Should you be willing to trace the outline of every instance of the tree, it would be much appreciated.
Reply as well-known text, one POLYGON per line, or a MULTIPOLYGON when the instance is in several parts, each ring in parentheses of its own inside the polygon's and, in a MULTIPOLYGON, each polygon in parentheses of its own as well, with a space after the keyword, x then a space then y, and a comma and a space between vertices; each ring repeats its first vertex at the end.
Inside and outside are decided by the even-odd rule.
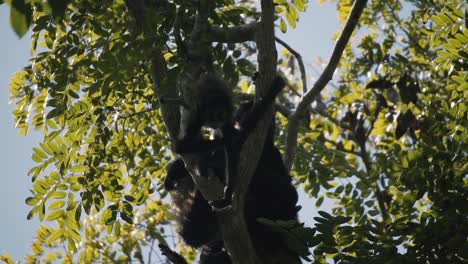
MULTIPOLYGON (((203 63, 212 49, 213 59, 229 83, 240 84, 243 93, 249 85, 246 79, 258 68, 260 76, 256 85, 256 95, 262 95, 273 78, 277 64, 273 24, 276 20, 282 32, 296 25, 300 11, 305 11, 306 1, 262 1, 258 11, 253 1, 217 1, 213 10, 208 1, 46 1, 10 0, 12 28, 21 36, 32 26, 32 63, 12 78, 10 88, 16 125, 22 135, 31 127, 44 133, 43 141, 33 149, 33 160, 39 164, 28 172, 33 179, 32 196, 25 200, 32 209, 27 218, 37 217, 50 223, 39 228, 27 262, 50 262, 57 259, 67 262, 128 262, 134 260, 151 263, 155 241, 163 243, 168 236, 164 231, 171 218, 161 185, 165 172, 165 165, 170 157, 171 141, 178 134, 180 114, 177 104, 159 104, 160 96, 177 96, 177 90, 184 90, 184 96, 190 97, 190 82, 195 79, 192 62, 186 57, 185 44, 193 60, 203 63), (43 48, 36 52, 38 42, 43 48)), ((313 262, 360 263, 464 263, 468 251, 467 200, 467 83, 468 34, 463 1, 385 1, 337 0, 338 17, 343 24, 330 60, 312 88, 308 91, 302 57, 287 44, 276 38, 288 51, 279 61, 279 69, 288 74, 289 88, 281 100, 281 121, 287 128, 277 132, 278 143, 284 151, 284 161, 296 180, 316 201, 318 208, 326 198, 337 204, 329 213, 320 211, 313 229, 315 234, 302 240, 290 233, 290 245, 298 241, 311 249, 313 262), (289 61, 296 58, 301 71, 287 70, 296 68, 289 61), (366 30, 353 35, 355 27, 366 30)), ((255 253, 249 243, 234 243, 239 240, 249 241, 239 209, 222 214, 224 240, 235 263, 255 263, 255 253)), ((243 148, 246 158, 242 159, 235 205, 242 206, 242 199, 260 154, 252 144, 265 138, 268 116, 260 123, 243 148)), ((178 250, 186 259, 193 260, 196 252, 181 245, 178 250)), ((280 223, 271 223, 273 228, 282 228, 280 223)), ((1 260, 12 262, 7 254, 1 260)))

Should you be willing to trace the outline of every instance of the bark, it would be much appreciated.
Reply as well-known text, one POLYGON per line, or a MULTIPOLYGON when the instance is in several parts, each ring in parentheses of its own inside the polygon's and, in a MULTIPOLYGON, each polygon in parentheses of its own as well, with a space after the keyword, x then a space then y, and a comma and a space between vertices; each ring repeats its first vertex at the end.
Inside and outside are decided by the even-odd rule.
MULTIPOLYGON (((263 146, 272 115, 272 107, 270 107, 244 144, 240 156, 239 173, 235 190, 235 195, 233 203, 233 210, 223 212, 219 215, 221 228, 226 247, 231 255, 233 263, 244 264, 250 264, 261 263, 255 253, 244 220, 244 206, 245 196, 252 176, 256 168, 263 146)), ((255 38, 258 50, 259 76, 256 82, 256 93, 257 97, 265 94, 271 86, 272 81, 276 74, 277 56, 275 44, 274 25, 274 8, 271 0, 261 0, 261 6, 262 10, 261 15, 261 20, 256 29, 257 34, 255 38)))

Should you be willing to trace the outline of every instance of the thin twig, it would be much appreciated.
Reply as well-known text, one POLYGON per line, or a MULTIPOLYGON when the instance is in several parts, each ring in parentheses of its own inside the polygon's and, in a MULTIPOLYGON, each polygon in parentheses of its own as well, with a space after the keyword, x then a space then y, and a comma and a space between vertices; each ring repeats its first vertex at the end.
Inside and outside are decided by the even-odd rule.
MULTIPOLYGON (((369 158, 367 154, 365 143, 367 141, 362 141, 364 142, 359 143, 360 151, 360 156, 364 164, 368 178, 370 178, 370 173, 369 173, 372 168, 371 169, 371 164, 369 158)), ((385 221, 388 217, 387 211, 378 183, 376 182, 375 190, 374 192, 376 196, 381 213, 384 220, 385 221)))
POLYGON ((344 149, 341 145, 341 149, 339 144, 331 140, 325 139, 325 143, 328 143, 334 145, 337 151, 341 151, 342 152, 351 154, 355 155, 359 157, 361 157, 361 153, 360 152, 352 151, 354 150, 350 150, 344 149))
POLYGON ((298 62, 301 74, 302 84, 303 91, 303 95, 305 95, 307 92, 307 86, 306 73, 304 65, 302 58, 302 56, 295 50, 285 42, 279 38, 275 36, 275 40, 288 50, 290 53, 294 55, 298 62))
POLYGON ((149 252, 148 253, 148 264, 151 264, 152 260, 152 253, 154 249, 154 245, 155 239, 152 239, 149 252))
POLYGON ((301 97, 303 96, 295 89, 294 88, 288 81, 286 85, 287 87, 292 93, 300 98, 301 97))
POLYGON ((312 109, 313 113, 315 113, 325 118, 336 125, 337 126, 341 128, 341 129, 348 130, 352 131, 352 129, 346 124, 331 116, 325 111, 320 110, 316 109, 312 109))

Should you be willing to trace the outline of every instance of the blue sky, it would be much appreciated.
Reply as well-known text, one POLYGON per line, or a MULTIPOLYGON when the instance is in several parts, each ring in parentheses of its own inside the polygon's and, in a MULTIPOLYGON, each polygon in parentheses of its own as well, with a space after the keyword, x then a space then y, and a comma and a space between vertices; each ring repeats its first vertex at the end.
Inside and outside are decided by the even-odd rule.
MULTIPOLYGON (((0 254, 6 251, 16 260, 23 261, 23 256, 29 252, 29 247, 35 234, 35 229, 39 225, 39 221, 35 219, 31 221, 25 220, 30 208, 23 202, 30 194, 31 180, 27 172, 34 164, 31 158, 32 149, 41 139, 40 134, 30 130, 28 136, 18 136, 14 125, 14 121, 11 112, 14 106, 8 104, 9 92, 9 80, 15 71, 21 70, 27 63, 30 56, 30 48, 29 35, 19 39, 10 28, 8 18, 8 9, 6 5, 0 5, 0 152, 1 183, 0 188, 0 254)), ((319 55, 327 61, 335 43, 331 39, 332 34, 339 29, 335 8, 335 4, 328 3, 318 7, 316 0, 312 0, 306 13, 302 14, 296 30, 290 29, 286 35, 279 32, 278 36, 289 44, 302 55, 309 77, 317 77, 316 73, 310 67, 319 55)), ((302 221, 312 223, 312 218, 315 214, 314 201, 307 199, 303 193, 300 198, 300 203, 303 207, 300 216, 302 221)), ((309 87, 313 84, 309 80, 309 87)))

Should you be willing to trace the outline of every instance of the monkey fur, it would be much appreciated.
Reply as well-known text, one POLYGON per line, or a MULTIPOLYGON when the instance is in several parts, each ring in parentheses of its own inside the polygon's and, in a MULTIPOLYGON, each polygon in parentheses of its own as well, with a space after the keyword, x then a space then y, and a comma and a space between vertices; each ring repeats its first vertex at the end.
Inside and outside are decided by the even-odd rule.
MULTIPOLYGON (((293 186, 291 177, 284 166, 280 152, 274 145, 274 119, 266 138, 262 153, 251 181, 246 195, 245 206, 245 220, 255 248, 259 257, 265 264, 294 263, 300 263, 299 257, 286 249, 280 234, 276 233, 266 226, 258 222, 256 218, 266 218, 272 220, 292 220, 297 219, 297 210, 296 205, 298 198, 297 192, 293 186)), ((164 185, 171 194, 176 215, 176 220, 179 228, 178 232, 186 243, 193 247, 203 247, 200 259, 200 264, 209 264, 214 263, 227 264, 231 263, 224 248, 218 225, 216 216, 209 204, 203 197, 196 187, 182 160, 178 157, 168 165, 168 173, 164 185)), ((210 158, 210 169, 223 180, 225 163, 222 155, 218 149, 210 158)), ((240 122, 253 111, 254 103, 250 102, 241 105, 233 119, 240 122)))
MULTIPOLYGON (((267 108, 273 103, 276 96, 286 84, 281 76, 276 76, 268 93, 250 106, 250 107, 238 120, 234 120, 233 110, 232 95, 223 81, 214 75, 203 75, 197 85, 197 107, 188 118, 185 118, 186 122, 182 122, 182 139, 178 140, 175 145, 175 151, 180 154, 190 154, 207 155, 207 153, 211 153, 221 146, 225 147, 225 165, 228 169, 224 176, 225 188, 224 199, 217 201, 212 201, 212 206, 218 209, 225 208, 231 204, 233 191, 234 181, 237 176, 237 169, 241 148, 248 136, 253 130, 267 108), (204 139, 201 135, 201 127, 206 126, 218 130, 221 135, 213 140, 204 139)), ((199 164, 200 172, 202 176, 209 176, 208 164, 199 164)))

